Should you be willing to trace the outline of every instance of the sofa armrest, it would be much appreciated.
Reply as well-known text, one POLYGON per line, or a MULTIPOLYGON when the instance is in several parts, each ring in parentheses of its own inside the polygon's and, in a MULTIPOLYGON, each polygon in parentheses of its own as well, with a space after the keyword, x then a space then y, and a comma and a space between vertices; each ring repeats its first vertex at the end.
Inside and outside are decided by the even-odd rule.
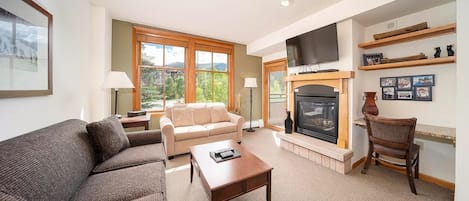
POLYGON ((162 139, 160 130, 156 129, 157 130, 147 130, 141 131, 127 132, 126 134, 132 147, 136 146, 145 145, 149 144, 162 143, 162 139))
POLYGON ((160 119, 160 128, 162 133, 163 141, 163 142, 165 146, 166 154, 169 156, 173 156, 175 151, 174 150, 175 142, 174 125, 169 117, 163 116, 160 119))
POLYGON ((244 121, 245 123, 244 117, 229 112, 228 114, 231 120, 231 122, 237 125, 237 138, 236 140, 240 143, 243 135, 243 127, 244 121))

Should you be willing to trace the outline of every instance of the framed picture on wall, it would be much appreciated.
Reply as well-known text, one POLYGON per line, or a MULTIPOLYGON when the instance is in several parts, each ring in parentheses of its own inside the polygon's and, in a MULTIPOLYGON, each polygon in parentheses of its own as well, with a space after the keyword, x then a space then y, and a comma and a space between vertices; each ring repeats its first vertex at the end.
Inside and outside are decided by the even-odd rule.
POLYGON ((384 78, 380 78, 380 86, 383 87, 395 87, 397 82, 397 78, 395 77, 382 77, 384 78))
POLYGON ((395 88, 393 87, 383 87, 382 90, 382 100, 395 100, 396 98, 395 88))
POLYGON ((435 78, 434 74, 430 74, 432 75, 421 75, 413 76, 412 80, 413 86, 435 86, 435 78))
POLYGON ((22 97, 29 96, 43 96, 52 94, 52 15, 32 0, 24 0, 20 1, 10 1, 0 4, 0 98, 22 97))
POLYGON ((413 91, 397 91, 397 99, 400 100, 413 100, 413 91))
POLYGON ((397 80, 397 89, 400 90, 411 90, 412 88, 412 77, 410 76, 406 76, 404 77, 398 77, 397 80))
POLYGON ((414 93, 415 95, 414 100, 419 101, 432 101, 432 87, 430 86, 424 86, 422 87, 414 87, 414 93))

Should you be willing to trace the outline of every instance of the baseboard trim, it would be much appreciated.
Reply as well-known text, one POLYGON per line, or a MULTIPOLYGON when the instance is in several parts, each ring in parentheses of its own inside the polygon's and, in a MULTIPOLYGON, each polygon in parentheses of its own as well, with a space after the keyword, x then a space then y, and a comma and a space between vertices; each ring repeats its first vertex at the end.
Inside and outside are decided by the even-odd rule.
POLYGON ((353 162, 352 169, 355 169, 357 167, 366 160, 366 157, 364 157, 360 159, 354 163, 353 162))
MULTIPOLYGON (((454 193, 455 189, 455 184, 451 182, 444 180, 428 175, 421 173, 419 173, 419 179, 426 182, 435 184, 439 186, 453 191, 454 193)), ((354 163, 353 164, 352 168, 354 169, 364 163, 366 159, 366 157, 362 157, 362 158, 358 160, 354 163)), ((405 171, 401 171, 401 170, 390 167, 391 170, 398 172, 402 174, 405 174, 405 171)), ((373 162, 371 165, 375 162, 373 160, 373 162)), ((381 164, 384 166, 385 166, 385 164, 381 164)))

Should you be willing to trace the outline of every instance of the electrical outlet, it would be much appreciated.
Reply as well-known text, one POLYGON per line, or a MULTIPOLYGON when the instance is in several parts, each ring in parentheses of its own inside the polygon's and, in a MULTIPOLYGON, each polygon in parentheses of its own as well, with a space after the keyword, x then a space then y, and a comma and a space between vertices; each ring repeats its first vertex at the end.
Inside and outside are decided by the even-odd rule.
POLYGON ((420 151, 423 151, 424 149, 424 142, 422 141, 415 140, 415 144, 419 145, 420 147, 420 151))

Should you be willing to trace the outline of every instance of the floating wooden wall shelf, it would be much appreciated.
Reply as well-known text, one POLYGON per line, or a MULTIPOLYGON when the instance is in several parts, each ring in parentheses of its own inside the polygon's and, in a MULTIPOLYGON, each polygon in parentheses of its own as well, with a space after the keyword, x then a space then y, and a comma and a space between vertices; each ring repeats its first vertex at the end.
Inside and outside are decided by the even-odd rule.
POLYGON ((414 67, 416 67, 426 65, 433 65, 437 64, 454 63, 457 57, 453 56, 449 56, 451 57, 446 57, 436 58, 417 60, 410 61, 391 63, 381 64, 366 66, 359 66, 358 69, 367 71, 372 70, 390 69, 393 68, 414 67))
POLYGON ((374 48, 399 43, 410 41, 417 40, 438 35, 455 32, 456 30, 456 25, 455 23, 447 25, 433 28, 431 28, 422 30, 390 37, 378 40, 361 43, 358 46, 358 47, 366 49, 374 48))

